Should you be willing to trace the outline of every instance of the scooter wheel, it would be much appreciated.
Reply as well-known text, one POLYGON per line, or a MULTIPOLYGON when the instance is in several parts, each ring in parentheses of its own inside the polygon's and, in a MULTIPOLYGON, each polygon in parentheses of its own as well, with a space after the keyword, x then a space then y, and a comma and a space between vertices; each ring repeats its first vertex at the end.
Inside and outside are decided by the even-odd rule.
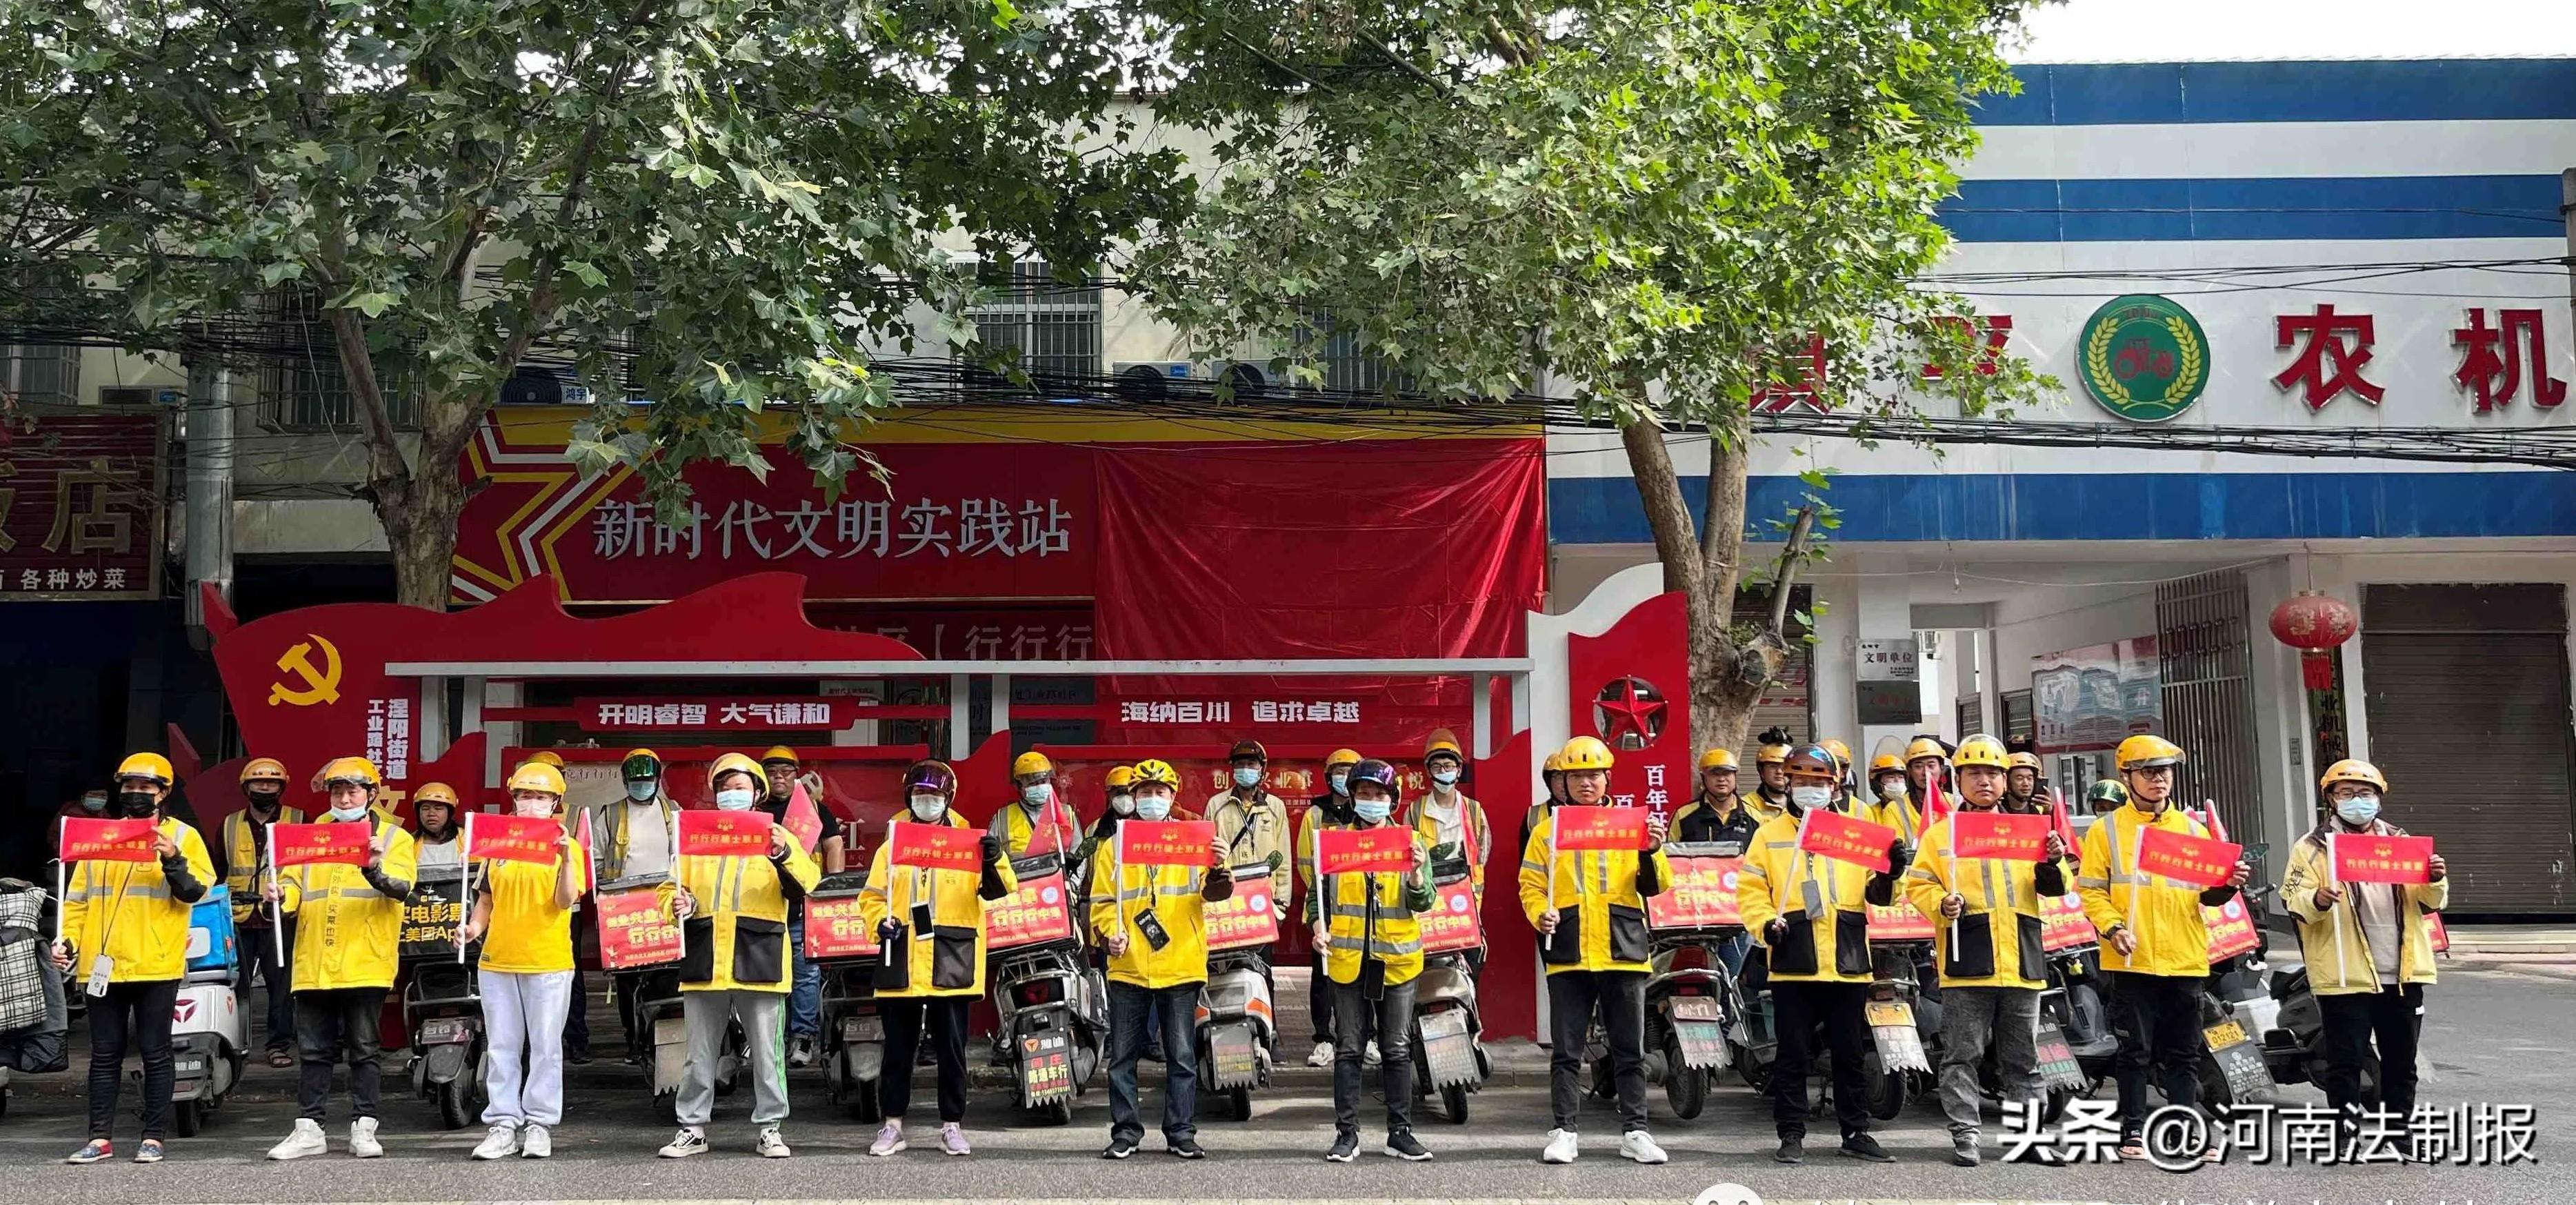
POLYGON ((466 1085, 460 1081, 451 1081, 435 1088, 435 1097, 443 1128, 452 1131, 462 1129, 473 1119, 468 1106, 466 1085))
POLYGON ((1464 1125, 1469 1117, 1468 1086, 1462 1084, 1443 1087, 1440 1092, 1444 1112, 1449 1122, 1454 1125, 1464 1125))
POLYGON ((1248 1122, 1252 1115, 1250 1087, 1239 1087, 1229 1090, 1228 1097, 1232 1119, 1238 1122, 1248 1122))
POLYGON ((851 1113, 862 1123, 874 1124, 882 1122, 882 1104, 878 1091, 877 1081, 855 1081, 848 1097, 851 1113))
POLYGON ((197 1101, 175 1102, 171 1107, 173 1128, 177 1135, 184 1138, 197 1136, 202 1128, 204 1114, 203 1105, 197 1101))
POLYGON ((1074 1111, 1074 1103, 1070 1098, 1056 1100, 1044 1105, 1033 1114, 1040 1124, 1051 1126, 1070 1125, 1074 1111))

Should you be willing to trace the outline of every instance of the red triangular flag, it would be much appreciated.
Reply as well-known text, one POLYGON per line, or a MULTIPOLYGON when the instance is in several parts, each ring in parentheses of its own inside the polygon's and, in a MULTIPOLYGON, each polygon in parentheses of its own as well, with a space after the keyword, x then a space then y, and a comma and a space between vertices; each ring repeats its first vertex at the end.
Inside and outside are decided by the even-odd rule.
POLYGON ((2052 823, 2070 857, 2079 849, 2078 839, 2071 822, 2071 817, 2065 803, 2052 786, 2050 790, 2052 823))
POLYGON ((782 823, 809 854, 817 851, 823 826, 819 810, 802 782, 795 785, 791 799, 782 819, 782 823))
MULTIPOLYGON (((1072 826, 1063 806, 1060 795, 1050 788, 1048 804, 1039 817, 1039 822, 1046 827, 1054 852, 1061 854, 1065 849, 1065 843, 1070 834, 1072 826)), ((1035 837, 1032 841, 1032 852, 1034 853, 1035 837)))
POLYGON ((2213 837, 2222 842, 2230 841, 2223 819, 2219 816, 2219 810, 2212 800, 2204 799, 2203 818, 2208 826, 2213 837))
POLYGON ((1919 815, 1921 829, 1914 835, 1917 841, 1935 824, 1950 817, 1953 809, 1943 792, 1938 778, 1934 777, 1927 787, 1927 795, 1919 815))

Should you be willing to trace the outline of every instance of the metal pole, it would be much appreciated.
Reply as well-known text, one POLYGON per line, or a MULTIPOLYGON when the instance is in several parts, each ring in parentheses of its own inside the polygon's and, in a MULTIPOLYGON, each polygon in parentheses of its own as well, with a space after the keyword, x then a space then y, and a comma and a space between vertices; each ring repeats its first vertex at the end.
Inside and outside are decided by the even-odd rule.
POLYGON ((190 362, 186 439, 187 447, 185 572, 190 587, 182 593, 191 640, 199 649, 210 646, 198 583, 213 583, 228 603, 233 579, 231 540, 234 462, 233 421, 228 370, 204 357, 190 362))

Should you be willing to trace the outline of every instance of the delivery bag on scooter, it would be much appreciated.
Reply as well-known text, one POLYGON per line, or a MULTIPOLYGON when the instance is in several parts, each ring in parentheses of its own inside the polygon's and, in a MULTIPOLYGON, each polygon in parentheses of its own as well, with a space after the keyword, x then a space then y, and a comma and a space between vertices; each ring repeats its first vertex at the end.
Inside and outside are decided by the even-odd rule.
POLYGON ((27 1074, 63 1071, 69 1063, 65 1040, 69 1020, 63 980, 48 958, 42 923, 43 891, 31 884, 15 879, 0 880, 0 1067, 27 1074))

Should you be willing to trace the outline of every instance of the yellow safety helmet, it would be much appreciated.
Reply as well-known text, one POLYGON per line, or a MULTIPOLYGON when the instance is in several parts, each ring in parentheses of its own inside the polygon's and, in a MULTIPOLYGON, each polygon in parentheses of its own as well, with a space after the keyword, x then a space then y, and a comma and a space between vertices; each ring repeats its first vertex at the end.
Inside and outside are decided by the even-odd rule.
POLYGON ((1786 744, 1763 744, 1757 750, 1757 766, 1783 764, 1789 754, 1791 747, 1786 744))
POLYGON ((2158 736, 2142 733, 2123 740, 2116 750, 2115 761, 2119 770, 2125 772, 2142 769, 2176 766, 2185 760, 2185 753, 2180 747, 2158 736))
POLYGON ((1562 773, 1563 769, 1561 753, 1550 753, 1543 761, 1542 767, 1543 773, 1562 773))
POLYGON ((1833 756, 1840 768, 1846 769, 1852 764, 1852 757, 1849 745, 1838 739, 1828 739, 1820 742, 1820 746, 1833 756))
POLYGON ((524 790, 551 794, 559 798, 566 793, 566 783, 560 767, 532 759, 516 769, 506 784, 505 789, 513 793, 524 790))
POLYGON ((1589 736, 1578 736, 1569 740, 1559 751, 1559 768, 1567 773, 1596 770, 1606 771, 1612 767, 1614 759, 1610 750, 1600 739, 1589 736))
POLYGON ((1137 775, 1133 767, 1121 765, 1112 768, 1105 774, 1105 784, 1108 790, 1114 791, 1131 787, 1137 775))
POLYGON ((245 766, 239 775, 239 783, 245 785, 255 782, 274 782, 282 785, 288 781, 288 774, 281 761, 273 758, 262 757, 254 759, 245 766))
POLYGON ((411 799, 415 809, 425 804, 440 804, 454 809, 461 805, 455 790, 447 784, 433 781, 422 785, 413 792, 411 799))
POLYGON ((1907 765, 1895 753, 1881 753, 1874 758, 1869 768, 1869 773, 1873 779, 1881 773, 1895 772, 1902 773, 1907 765))
POLYGON ((1436 754, 1446 753, 1458 759, 1462 764, 1466 760, 1461 745, 1452 731, 1442 727, 1431 733, 1424 748, 1423 759, 1426 763, 1436 754))
POLYGON ((1011 773, 1014 779, 1034 774, 1051 774, 1055 771, 1051 760, 1041 752, 1032 750, 1021 754, 1014 760, 1011 773))
POLYGON ((551 766, 559 770, 563 768, 565 764, 561 756, 550 750, 541 750, 530 755, 526 762, 551 766))
POLYGON ((2009 755, 2007 769, 2029 769, 2037 773, 2044 771, 2038 756, 2028 752, 2014 752, 2009 755))
POLYGON ((2373 764, 2357 759, 2345 759, 2332 764, 2320 779, 2320 788, 2326 790, 2341 782, 2356 782, 2370 785, 2384 792, 2389 789, 2383 774, 2373 764))
POLYGON ((766 777, 763 766, 740 752, 722 754, 710 765, 708 781, 711 792, 722 775, 733 772, 747 773, 758 784, 766 785, 766 777))
POLYGON ((1927 758, 1947 760, 1948 755, 1938 740, 1928 736, 1915 738, 1906 748, 1904 758, 1909 765, 1915 761, 1927 758))
POLYGON ((1739 767, 1737 758, 1731 750, 1722 747, 1710 749, 1701 756, 1697 764, 1698 771, 1704 773, 1714 770, 1737 771, 1739 767))
POLYGON ((626 782, 657 781, 662 778, 665 766, 655 751, 648 748, 638 748, 629 751, 620 761, 621 779, 626 782))
POLYGON ((801 765, 799 758, 791 748, 782 745, 771 747, 762 754, 758 763, 764 767, 770 764, 783 762, 792 766, 801 765))
POLYGON ((2005 770, 2009 768, 2009 758, 2001 742, 1989 735, 1977 734, 1968 737, 1960 744, 1953 758, 1954 765, 1960 768, 1983 767, 2005 770))
POLYGON ((374 789, 382 785, 381 777, 373 763, 363 757, 350 756, 335 759, 326 765, 319 777, 325 789, 344 782, 353 782, 374 789))
POLYGON ((1180 782, 1178 773, 1168 762, 1158 759, 1147 759, 1136 764, 1133 768, 1133 786, 1141 786, 1151 782, 1170 786, 1177 792, 1180 782))
POLYGON ((1331 753, 1326 762, 1326 768, 1355 765, 1363 759, 1357 751, 1347 748, 1340 748, 1331 753))
POLYGON ((114 775, 115 780, 120 781, 131 778, 147 778, 166 788, 174 784, 175 774, 169 759, 157 753, 139 752, 126 757, 119 765, 114 775))

